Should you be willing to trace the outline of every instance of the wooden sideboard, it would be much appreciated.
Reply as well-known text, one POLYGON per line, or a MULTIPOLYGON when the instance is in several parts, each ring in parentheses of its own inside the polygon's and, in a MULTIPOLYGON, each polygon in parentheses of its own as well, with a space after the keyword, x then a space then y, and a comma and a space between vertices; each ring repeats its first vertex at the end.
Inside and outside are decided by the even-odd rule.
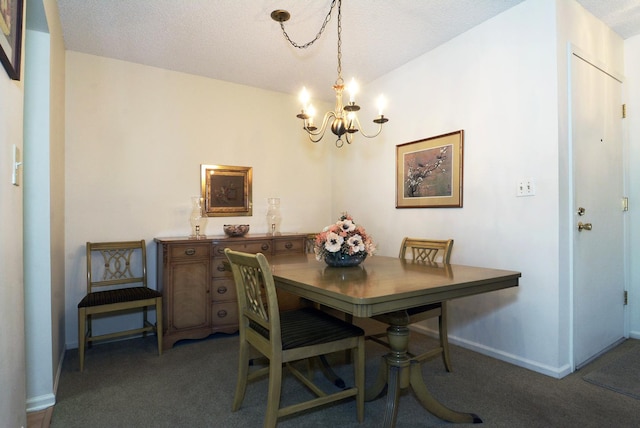
MULTIPOLYGON (((224 236, 217 236, 204 239, 170 238, 156 238, 157 248, 157 287, 163 294, 163 349, 171 348, 178 340, 203 338, 216 332, 233 333, 238 332, 238 312, 235 285, 231 272, 226 268, 224 251, 227 247, 234 250, 255 253, 261 252, 267 256, 286 254, 301 254, 305 252, 305 242, 307 234, 290 234, 276 235, 255 234, 232 238, 224 236)), ((289 309, 298 306, 299 298, 293 295, 278 291, 280 309, 289 309)))

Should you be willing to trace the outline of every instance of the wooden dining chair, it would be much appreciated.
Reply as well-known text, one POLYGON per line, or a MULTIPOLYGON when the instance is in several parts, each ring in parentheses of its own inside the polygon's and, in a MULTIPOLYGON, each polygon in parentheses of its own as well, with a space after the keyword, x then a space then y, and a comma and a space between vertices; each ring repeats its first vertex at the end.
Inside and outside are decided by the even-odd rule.
POLYGON ((90 346, 94 341, 141 333, 145 335, 149 332, 155 332, 157 338, 158 354, 162 355, 162 293, 147 287, 146 249, 145 240, 138 241, 112 242, 93 243, 87 241, 86 248, 87 282, 87 293, 78 304, 78 347, 80 371, 84 370, 85 347, 90 346), (140 308, 143 316, 142 327, 93 336, 92 319, 94 315, 113 314, 140 308), (149 306, 156 309, 156 324, 148 322, 147 314, 149 306))
POLYGON ((312 254, 316 253, 314 251, 315 241, 317 234, 313 233, 308 233, 305 238, 305 253, 308 254, 312 254))
POLYGON ((264 427, 275 427, 279 418, 350 397, 356 397, 357 421, 364 421, 364 334, 363 330, 312 307, 305 307, 288 311, 280 312, 272 273, 266 257, 262 253, 254 254, 233 251, 227 248, 225 252, 233 272, 238 297, 239 317, 239 339, 240 343, 238 376, 232 411, 237 411, 243 402, 248 382, 268 374, 267 410, 264 422, 264 427), (352 350, 354 354, 354 386, 331 393, 325 392, 292 364, 296 362, 344 350, 352 350), (283 370, 283 365, 318 397, 284 407, 280 407, 283 370), (250 371, 250 354, 251 348, 268 358, 268 366, 250 371))
MULTIPOLYGON (((452 372, 452 365, 450 359, 447 328, 447 306, 446 301, 436 303, 425 305, 407 310, 409 317, 409 324, 414 324, 432 318, 438 317, 439 335, 439 347, 418 355, 413 355, 413 359, 419 361, 425 361, 442 354, 443 363, 448 372, 452 372)), ((399 258, 404 259, 408 258, 414 261, 430 263, 441 263, 445 265, 449 265, 454 241, 453 239, 439 240, 412 238, 405 237, 402 242, 399 253, 399 258)), ((386 334, 379 334, 366 337, 386 346, 389 346, 386 340, 386 334)))

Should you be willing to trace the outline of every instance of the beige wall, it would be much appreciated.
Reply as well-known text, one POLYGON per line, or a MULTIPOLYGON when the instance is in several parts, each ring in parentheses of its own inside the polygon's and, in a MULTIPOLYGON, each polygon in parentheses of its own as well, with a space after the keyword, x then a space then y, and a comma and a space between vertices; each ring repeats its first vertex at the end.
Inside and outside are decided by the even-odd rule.
POLYGON ((23 114, 24 92, 22 81, 12 81, 5 72, 4 68, 0 67, 0 219, 0 303, 0 425, 14 427, 26 426, 25 402, 26 398, 25 379, 24 299, 22 250, 23 252, 22 219, 23 186, 14 186, 11 181, 13 166, 12 146, 16 145, 22 152, 23 148, 23 114))
MULTIPOLYGON (((333 218, 331 178, 331 144, 312 144, 305 140, 297 117, 297 100, 291 96, 135 64, 72 52, 67 52, 66 166, 65 218, 66 240, 66 332, 66 346, 77 346, 76 306, 85 291, 85 245, 86 241, 147 239, 150 254, 155 254, 154 237, 185 236, 189 234, 190 196, 200 193, 200 164, 248 166, 253 167, 253 216, 209 218, 206 234, 222 234, 222 225, 229 223, 249 223, 253 232, 266 232, 267 197, 280 197, 283 232, 302 232, 318 230, 333 218)), ((150 283, 155 285, 155 257, 149 257, 150 283)))

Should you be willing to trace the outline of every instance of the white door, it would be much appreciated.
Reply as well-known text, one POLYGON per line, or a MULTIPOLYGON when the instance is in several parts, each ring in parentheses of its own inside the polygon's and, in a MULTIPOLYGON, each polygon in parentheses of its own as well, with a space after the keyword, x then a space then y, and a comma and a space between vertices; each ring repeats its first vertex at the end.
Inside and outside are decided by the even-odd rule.
POLYGON ((573 244, 574 251, 573 294, 574 324, 574 363, 576 368, 591 360, 624 337, 624 231, 622 201, 623 195, 622 130, 621 105, 621 82, 576 55, 572 55, 572 132, 574 180, 574 200, 575 204, 573 244), (580 231, 579 222, 585 226, 580 231))

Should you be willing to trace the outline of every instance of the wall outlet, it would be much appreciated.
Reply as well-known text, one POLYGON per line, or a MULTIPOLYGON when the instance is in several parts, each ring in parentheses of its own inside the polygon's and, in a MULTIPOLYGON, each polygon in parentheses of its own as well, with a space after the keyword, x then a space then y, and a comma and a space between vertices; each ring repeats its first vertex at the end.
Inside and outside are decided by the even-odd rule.
POLYGON ((517 183, 517 191, 516 196, 520 197, 525 196, 535 196, 535 183, 533 178, 527 178, 525 179, 520 179, 517 183))

